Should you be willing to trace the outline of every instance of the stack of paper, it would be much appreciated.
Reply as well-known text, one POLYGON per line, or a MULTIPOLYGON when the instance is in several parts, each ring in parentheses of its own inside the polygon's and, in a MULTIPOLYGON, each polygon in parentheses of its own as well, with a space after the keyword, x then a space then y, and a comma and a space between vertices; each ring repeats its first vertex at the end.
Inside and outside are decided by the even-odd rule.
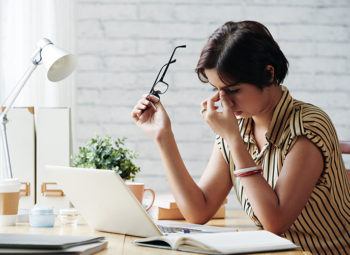
POLYGON ((73 236, 55 235, 24 234, 16 234, 0 233, 0 254, 84 254, 93 254, 107 248, 107 242, 104 237, 73 236))

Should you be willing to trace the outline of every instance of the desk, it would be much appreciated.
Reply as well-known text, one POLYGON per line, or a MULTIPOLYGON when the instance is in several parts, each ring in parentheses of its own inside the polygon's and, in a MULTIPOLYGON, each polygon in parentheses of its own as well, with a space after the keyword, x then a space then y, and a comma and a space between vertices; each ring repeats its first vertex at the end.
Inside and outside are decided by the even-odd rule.
MULTIPOLYGON (((95 231, 87 225, 69 226, 60 226, 58 225, 53 228, 35 228, 31 227, 27 224, 18 224, 14 227, 0 227, 0 233, 27 233, 40 234, 55 235, 59 234, 64 235, 86 235, 105 236, 108 241, 108 249, 100 252, 97 254, 104 255, 115 255, 119 254, 128 255, 159 255, 180 254, 189 255, 195 253, 189 253, 144 247, 136 246, 131 242, 138 237, 136 237, 95 231)), ((226 219, 218 219, 212 220, 207 224, 218 226, 231 226, 240 230, 256 230, 255 226, 242 210, 236 210, 234 211, 228 211, 226 219)), ((260 253, 257 255, 265 255, 269 254, 274 255, 312 255, 308 252, 298 251, 285 251, 281 252, 260 253)))

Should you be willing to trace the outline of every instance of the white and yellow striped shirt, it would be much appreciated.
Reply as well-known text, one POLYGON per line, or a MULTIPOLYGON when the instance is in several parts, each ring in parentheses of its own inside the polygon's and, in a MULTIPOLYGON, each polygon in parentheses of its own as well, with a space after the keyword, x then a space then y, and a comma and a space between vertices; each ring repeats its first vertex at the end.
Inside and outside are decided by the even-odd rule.
MULTIPOLYGON (((324 158, 324 169, 307 203, 296 220, 284 235, 288 239, 314 254, 350 254, 350 185, 340 151, 338 138, 334 127, 326 113, 316 106, 293 99, 286 87, 282 87, 283 94, 275 109, 266 137, 268 142, 260 152, 255 143, 252 127, 253 122, 252 118, 239 119, 240 132, 249 152, 256 163, 263 166, 263 175, 270 186, 274 189, 285 159, 298 136, 304 136, 319 148, 324 158)), ((232 172, 235 167, 227 144, 221 137, 217 137, 217 141, 226 161, 229 162, 232 179, 237 197, 243 208, 257 226, 262 227, 245 195, 244 187, 240 184, 240 178, 233 177, 232 172)))

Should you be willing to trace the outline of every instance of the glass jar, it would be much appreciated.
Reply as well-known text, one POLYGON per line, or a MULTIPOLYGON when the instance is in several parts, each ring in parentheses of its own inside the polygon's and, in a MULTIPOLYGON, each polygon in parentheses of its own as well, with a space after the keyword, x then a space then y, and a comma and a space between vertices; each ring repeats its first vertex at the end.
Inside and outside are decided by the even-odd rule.
POLYGON ((35 205, 31 211, 31 213, 29 216, 29 222, 32 227, 53 227, 55 222, 55 216, 53 208, 39 205, 35 205))
POLYGON ((79 214, 77 210, 73 208, 69 208, 65 209, 60 209, 59 212, 59 219, 62 225, 67 225, 76 226, 78 221, 78 218, 79 214))

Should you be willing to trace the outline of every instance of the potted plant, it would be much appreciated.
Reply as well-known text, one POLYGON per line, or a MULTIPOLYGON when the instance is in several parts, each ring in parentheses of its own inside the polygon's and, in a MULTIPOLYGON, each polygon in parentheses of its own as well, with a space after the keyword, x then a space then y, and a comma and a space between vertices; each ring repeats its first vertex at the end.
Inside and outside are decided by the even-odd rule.
POLYGON ((98 136, 90 139, 85 146, 79 147, 78 153, 73 156, 72 162, 72 166, 77 167, 103 169, 113 170, 120 175, 122 179, 127 180, 131 180, 133 181, 136 175, 140 171, 140 167, 134 164, 133 160, 136 159, 137 155, 135 152, 129 149, 125 146, 125 142, 126 138, 118 138, 114 140, 109 136, 102 137, 98 136))
POLYGON ((119 174, 122 179, 125 180, 127 185, 134 194, 141 204, 142 203, 144 192, 146 191, 150 192, 152 196, 151 203, 145 209, 150 209, 154 202, 155 194, 152 189, 145 189, 143 183, 129 182, 134 180, 136 175, 141 169, 132 161, 137 158, 137 154, 125 146, 125 142, 126 138, 118 138, 114 140, 109 136, 101 137, 97 136, 90 139, 85 146, 79 147, 79 152, 72 157, 72 166, 77 167, 112 170, 119 174))

